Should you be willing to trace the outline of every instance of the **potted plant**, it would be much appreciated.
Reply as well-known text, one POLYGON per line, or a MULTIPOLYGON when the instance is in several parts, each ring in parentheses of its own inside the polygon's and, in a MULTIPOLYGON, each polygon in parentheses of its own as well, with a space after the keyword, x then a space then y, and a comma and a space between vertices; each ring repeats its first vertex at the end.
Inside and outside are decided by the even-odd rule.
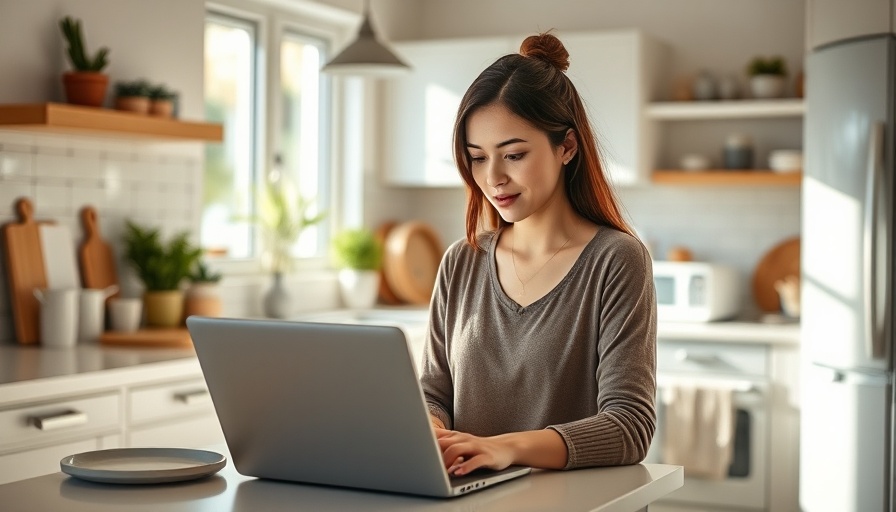
POLYGON ((144 303, 147 326, 172 327, 180 325, 184 308, 184 297, 180 286, 183 280, 189 276, 194 265, 201 255, 201 250, 191 245, 186 232, 179 232, 167 242, 162 241, 158 228, 147 228, 127 220, 124 238, 124 256, 136 271, 145 288, 144 303))
POLYGON ((92 57, 88 57, 85 47, 80 21, 66 16, 59 23, 64 37, 68 45, 67 54, 74 70, 63 74, 63 82, 66 96, 68 103, 97 107, 101 107, 104 101, 109 77, 101 72, 108 63, 108 48, 102 47, 92 57))
POLYGON ((763 99, 778 98, 782 97, 785 89, 785 81, 787 73, 787 69, 786 64, 783 58, 778 56, 767 58, 757 57, 750 61, 747 67, 747 73, 750 77, 750 87, 754 97, 763 99))
POLYGON ((378 271, 382 263, 383 249, 381 244, 372 231, 364 228, 343 230, 332 239, 331 247, 335 265, 339 269, 338 278, 343 301, 349 308, 370 308, 375 304, 378 293, 380 276, 378 271))
POLYGON ((263 298, 263 307, 265 315, 275 318, 285 318, 292 313, 292 299, 283 282, 284 275, 293 269, 292 250, 305 229, 321 222, 325 216, 325 212, 313 213, 313 200, 304 198, 298 191, 290 179, 281 171, 282 161, 279 155, 274 158, 274 164, 257 196, 257 213, 248 220, 260 227, 264 251, 262 260, 264 268, 272 272, 273 282, 263 298))
POLYGON ((116 93, 115 108, 118 110, 128 111, 143 114, 147 114, 150 110, 150 96, 151 88, 149 83, 144 80, 137 80, 135 81, 122 81, 116 82, 115 89, 116 93))
POLYGON ((186 293, 185 297, 184 318, 194 315, 207 316, 221 316, 222 306, 218 285, 222 277, 222 273, 212 272, 206 263, 199 260, 188 277, 191 284, 186 293))
POLYGON ((175 91, 169 89, 164 85, 160 84, 151 88, 149 92, 150 102, 149 114, 162 117, 172 117, 174 110, 174 104, 177 94, 175 91))

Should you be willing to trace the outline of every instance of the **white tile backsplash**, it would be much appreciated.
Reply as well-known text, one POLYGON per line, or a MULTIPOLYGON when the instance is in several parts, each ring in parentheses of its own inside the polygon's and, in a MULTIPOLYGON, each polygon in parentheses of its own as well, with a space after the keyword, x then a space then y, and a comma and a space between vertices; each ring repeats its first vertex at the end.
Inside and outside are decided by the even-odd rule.
MULTIPOLYGON (((146 225, 160 226, 165 237, 180 230, 196 234, 193 219, 198 217, 204 151, 200 143, 157 144, 86 137, 20 133, 0 130, 0 224, 17 220, 13 208, 16 199, 25 195, 33 201, 35 219, 51 221, 69 227, 77 245, 83 237, 83 228, 80 221, 80 209, 89 204, 98 209, 100 232, 120 256, 120 238, 124 230, 124 219, 132 219, 146 225)), ((5 268, 1 268, 0 343, 14 339, 5 268)), ((125 262, 118 260, 118 266, 124 280, 128 279, 125 262)))

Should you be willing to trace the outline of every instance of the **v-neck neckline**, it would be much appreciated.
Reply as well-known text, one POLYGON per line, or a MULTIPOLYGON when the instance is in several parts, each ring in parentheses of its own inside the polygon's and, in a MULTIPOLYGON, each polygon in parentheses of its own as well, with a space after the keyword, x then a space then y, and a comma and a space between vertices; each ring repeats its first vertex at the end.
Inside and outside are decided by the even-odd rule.
POLYGON ((595 234, 582 250, 574 263, 561 280, 545 294, 526 306, 521 305, 509 296, 501 285, 498 275, 496 257, 496 251, 499 239, 505 228, 503 227, 495 231, 488 249, 488 261, 489 277, 497 297, 504 306, 519 314, 524 314, 530 310, 540 308, 554 296, 558 294, 567 284, 584 264, 584 255, 607 228, 601 225, 595 234))

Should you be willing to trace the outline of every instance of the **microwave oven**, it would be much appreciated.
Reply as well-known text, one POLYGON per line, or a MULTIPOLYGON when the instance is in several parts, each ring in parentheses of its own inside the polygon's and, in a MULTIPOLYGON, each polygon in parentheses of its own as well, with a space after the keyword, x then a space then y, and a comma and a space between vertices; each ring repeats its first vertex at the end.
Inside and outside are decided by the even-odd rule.
POLYGON ((657 317, 659 321, 707 322, 731 318, 737 315, 741 306, 741 292, 739 271, 732 267, 715 263, 691 262, 653 261, 653 271, 657 302, 657 317))

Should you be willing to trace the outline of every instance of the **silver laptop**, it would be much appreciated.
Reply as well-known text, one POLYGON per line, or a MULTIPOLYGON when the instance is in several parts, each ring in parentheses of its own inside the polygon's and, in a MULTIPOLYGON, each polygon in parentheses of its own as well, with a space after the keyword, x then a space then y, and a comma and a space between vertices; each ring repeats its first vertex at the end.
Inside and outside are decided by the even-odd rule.
POLYGON ((273 479, 440 497, 457 496, 529 473, 531 468, 515 466, 499 472, 482 470, 463 477, 449 477, 444 467, 405 336, 399 327, 263 320, 193 317, 186 320, 235 468, 243 475, 273 479))

